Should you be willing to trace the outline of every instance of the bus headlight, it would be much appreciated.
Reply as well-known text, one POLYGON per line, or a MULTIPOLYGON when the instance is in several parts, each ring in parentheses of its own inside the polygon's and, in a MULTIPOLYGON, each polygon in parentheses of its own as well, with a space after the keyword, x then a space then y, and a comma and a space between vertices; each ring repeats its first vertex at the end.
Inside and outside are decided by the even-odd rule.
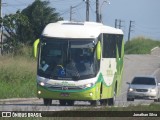
POLYGON ((92 93, 88 94, 91 96, 94 94, 92 93))
POLYGON ((44 86, 46 84, 43 82, 38 83, 42 86, 44 86))
POLYGON ((86 84, 86 88, 89 87, 90 87, 94 84, 90 83, 88 84, 86 84))
POLYGON ((81 88, 85 89, 93 86, 93 83, 88 83, 90 84, 87 84, 80 86, 81 88))

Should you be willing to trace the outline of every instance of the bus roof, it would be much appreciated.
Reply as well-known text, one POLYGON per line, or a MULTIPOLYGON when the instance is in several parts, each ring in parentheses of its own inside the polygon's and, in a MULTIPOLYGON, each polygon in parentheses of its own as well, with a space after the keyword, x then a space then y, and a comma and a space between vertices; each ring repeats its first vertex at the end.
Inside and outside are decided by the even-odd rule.
POLYGON ((55 23, 51 23, 47 25, 42 33, 43 36, 49 37, 66 38, 97 38, 101 33, 116 34, 123 34, 122 30, 115 28, 107 26, 104 25, 100 23, 90 22, 77 22, 63 21, 59 21, 55 23))

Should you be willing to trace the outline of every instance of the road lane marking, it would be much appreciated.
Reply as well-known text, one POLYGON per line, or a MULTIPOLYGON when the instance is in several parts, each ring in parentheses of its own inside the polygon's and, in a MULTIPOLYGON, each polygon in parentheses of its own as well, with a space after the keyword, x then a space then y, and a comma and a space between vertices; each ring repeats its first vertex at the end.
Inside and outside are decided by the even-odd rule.
POLYGON ((155 76, 158 72, 159 70, 160 72, 160 68, 156 69, 152 74, 152 76, 155 76))

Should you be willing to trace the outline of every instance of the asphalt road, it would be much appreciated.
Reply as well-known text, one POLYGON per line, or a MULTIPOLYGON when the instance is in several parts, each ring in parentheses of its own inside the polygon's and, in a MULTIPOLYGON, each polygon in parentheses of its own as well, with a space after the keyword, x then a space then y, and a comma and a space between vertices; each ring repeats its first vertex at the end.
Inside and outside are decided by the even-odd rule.
MULTIPOLYGON (((152 55, 125 55, 124 66, 124 70, 123 81, 122 86, 121 95, 116 98, 116 102, 115 107, 120 106, 121 106, 125 107, 132 104, 133 105, 143 104, 148 105, 154 101, 152 100, 136 100, 133 102, 127 102, 126 99, 126 91, 127 93, 128 84, 125 83, 127 82, 131 82, 131 81, 134 76, 141 75, 152 75, 157 77, 160 83, 160 56, 152 55)), ((59 111, 63 110, 80 109, 91 107, 89 103, 90 102, 77 101, 75 102, 75 106, 59 106, 59 102, 57 100, 53 100, 52 102, 52 106, 45 106, 43 105, 43 101, 42 99, 32 98, 29 98, 25 99, 10 99, 0 100, 0 111, 59 111)), ((102 106, 98 106, 98 108, 100 107, 102 106)))

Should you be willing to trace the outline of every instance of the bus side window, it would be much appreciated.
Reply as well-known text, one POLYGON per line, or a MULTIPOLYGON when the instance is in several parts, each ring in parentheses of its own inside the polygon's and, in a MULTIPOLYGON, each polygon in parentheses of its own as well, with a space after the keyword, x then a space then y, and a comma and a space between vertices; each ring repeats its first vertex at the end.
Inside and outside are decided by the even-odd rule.
POLYGON ((116 41, 118 49, 119 58, 121 58, 122 45, 123 35, 116 35, 116 41))
POLYGON ((116 35, 112 34, 104 34, 103 37, 103 54, 102 52, 103 58, 116 58, 116 35))

